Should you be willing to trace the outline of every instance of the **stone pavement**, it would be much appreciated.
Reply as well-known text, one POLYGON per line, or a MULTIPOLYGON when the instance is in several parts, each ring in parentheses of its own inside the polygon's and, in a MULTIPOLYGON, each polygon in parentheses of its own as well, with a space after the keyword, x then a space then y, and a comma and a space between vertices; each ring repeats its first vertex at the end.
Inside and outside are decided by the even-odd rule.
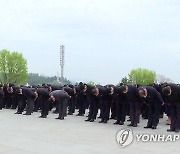
MULTIPOLYGON (((92 123, 83 121, 87 118, 85 117, 76 117, 75 115, 69 116, 63 121, 57 120, 54 118, 58 116, 51 113, 47 119, 42 119, 38 118, 40 113, 35 113, 31 116, 15 115, 15 110, 11 110, 3 109, 0 113, 0 154, 121 154, 119 153, 126 154, 178 154, 180 151, 180 140, 175 142, 158 143, 150 142, 139 142, 135 141, 129 146, 125 148, 120 148, 115 139, 116 134, 119 130, 123 128, 127 128, 128 121, 125 124, 125 126, 117 126, 113 125, 114 120, 112 120, 107 124, 98 124, 99 119, 92 123)), ((146 130, 142 127, 146 125, 147 120, 142 120, 138 128, 132 128, 135 134, 147 133, 162 134, 167 133, 166 130, 169 127, 165 125, 166 121, 166 118, 163 118, 160 123, 157 130, 152 130, 150 129, 146 130)), ((167 134, 173 134, 172 132, 167 134)))

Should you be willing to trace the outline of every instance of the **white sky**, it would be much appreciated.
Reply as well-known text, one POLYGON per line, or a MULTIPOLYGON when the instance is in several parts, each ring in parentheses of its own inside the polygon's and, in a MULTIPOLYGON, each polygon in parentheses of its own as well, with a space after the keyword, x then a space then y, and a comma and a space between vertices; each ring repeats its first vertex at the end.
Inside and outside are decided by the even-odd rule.
POLYGON ((23 53, 28 62, 29 72, 37 73, 50 76, 55 75, 60 72, 59 59, 59 46, 63 43, 65 46, 65 76, 69 79, 75 81, 94 81, 100 83, 117 83, 134 68, 140 67, 155 70, 158 74, 162 74, 177 82, 180 82, 180 0, 0 0, 0 49, 8 49, 12 51, 16 50, 23 53))

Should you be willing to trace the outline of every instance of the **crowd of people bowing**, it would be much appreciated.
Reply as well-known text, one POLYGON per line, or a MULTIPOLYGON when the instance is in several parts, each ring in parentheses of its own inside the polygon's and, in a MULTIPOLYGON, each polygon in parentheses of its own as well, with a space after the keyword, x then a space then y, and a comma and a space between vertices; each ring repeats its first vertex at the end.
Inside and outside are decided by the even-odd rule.
POLYGON ((41 115, 40 118, 46 118, 51 110, 54 108, 56 109, 52 112, 60 115, 55 119, 63 120, 68 115, 73 115, 77 109, 79 113, 75 116, 84 116, 87 109, 88 109, 88 117, 86 121, 90 122, 94 122, 97 118, 98 113, 100 112, 100 119, 99 123, 107 123, 110 119, 117 120, 113 123, 116 125, 124 125, 127 116, 129 116, 128 122, 130 121, 129 127, 137 127, 141 116, 145 119, 148 119, 147 126, 143 127, 146 128, 156 129, 159 123, 159 119, 163 117, 164 114, 166 114, 168 118, 168 123, 166 124, 171 126, 167 131, 174 132, 180 132, 180 85, 172 83, 154 84, 146 86, 134 85, 128 84, 124 84, 117 86, 112 85, 100 86, 102 85, 95 86, 89 85, 81 82, 77 85, 72 85, 56 86, 47 84, 27 86, 16 86, 13 84, 0 84, 0 109, 6 108, 7 109, 17 109, 16 115, 17 114, 30 115, 34 112, 41 111, 41 115))

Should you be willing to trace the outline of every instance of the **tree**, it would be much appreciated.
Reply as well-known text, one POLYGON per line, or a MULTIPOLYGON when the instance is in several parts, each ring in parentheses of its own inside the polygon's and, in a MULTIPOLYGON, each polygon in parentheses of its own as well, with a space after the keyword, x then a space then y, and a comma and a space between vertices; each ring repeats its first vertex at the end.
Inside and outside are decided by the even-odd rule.
POLYGON ((23 57, 22 53, 16 52, 17 51, 11 52, 5 49, 0 51, 0 79, 2 83, 10 83, 17 84, 17 85, 26 83, 28 74, 27 67, 27 60, 23 57))
POLYGON ((130 82, 129 80, 125 75, 124 79, 123 77, 121 81, 118 85, 125 84, 131 83, 130 82))
POLYGON ((142 85, 146 85, 154 83, 156 80, 156 72, 151 70, 139 68, 137 69, 135 69, 131 70, 130 74, 129 75, 129 80, 133 83, 139 84, 142 85))
POLYGON ((62 82, 58 82, 57 80, 57 76, 47 77, 49 76, 44 76, 34 73, 29 73, 28 76, 28 82, 30 85, 34 85, 46 83, 54 85, 70 84, 71 84, 71 82, 65 78, 61 79, 62 78, 58 79, 62 82))
POLYGON ((165 75, 158 74, 156 78, 157 82, 160 83, 172 83, 175 82, 171 79, 164 76, 165 75))
POLYGON ((92 81, 90 81, 86 83, 89 85, 94 86, 101 85, 98 83, 96 83, 92 81))

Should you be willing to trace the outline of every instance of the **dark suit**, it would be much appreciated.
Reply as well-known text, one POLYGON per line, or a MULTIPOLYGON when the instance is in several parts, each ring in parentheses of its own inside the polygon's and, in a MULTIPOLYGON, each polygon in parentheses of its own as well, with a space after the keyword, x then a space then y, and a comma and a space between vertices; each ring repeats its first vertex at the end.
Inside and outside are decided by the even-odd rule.
POLYGON ((128 85, 128 90, 127 97, 129 102, 130 108, 130 114, 131 124, 135 126, 136 125, 138 124, 140 116, 140 114, 142 106, 142 99, 141 99, 139 94, 138 92, 138 88, 134 86, 130 85, 128 85))
POLYGON ((146 96, 145 100, 148 104, 148 122, 147 126, 150 127, 154 126, 155 127, 157 126, 159 122, 159 118, 161 110, 161 107, 163 103, 163 100, 160 94, 155 88, 148 86, 146 87, 147 91, 147 98, 146 96))
POLYGON ((52 92, 51 91, 50 96, 54 96, 56 100, 58 103, 58 108, 59 116, 60 118, 64 118, 67 114, 67 107, 68 101, 70 97, 67 92, 66 92, 62 90, 56 90, 52 92))
POLYGON ((170 103, 170 108, 171 124, 171 128, 172 130, 176 129, 180 130, 180 87, 178 85, 174 84, 168 84, 168 86, 170 86, 172 91, 171 95, 167 96, 166 95, 168 103, 170 103))

